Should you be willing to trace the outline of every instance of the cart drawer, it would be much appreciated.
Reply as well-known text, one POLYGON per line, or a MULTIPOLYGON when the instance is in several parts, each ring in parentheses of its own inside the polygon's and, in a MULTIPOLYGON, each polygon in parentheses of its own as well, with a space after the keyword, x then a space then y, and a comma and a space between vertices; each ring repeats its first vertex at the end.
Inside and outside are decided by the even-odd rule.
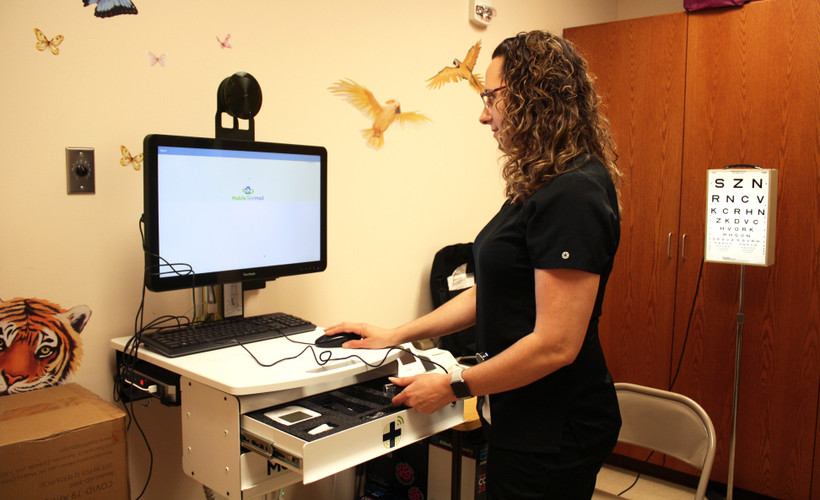
POLYGON ((262 455, 269 460, 301 474, 304 483, 313 482, 460 424, 463 420, 463 407, 461 402, 449 405, 429 416, 412 409, 391 407, 390 402, 391 396, 382 391, 388 379, 382 378, 312 396, 280 405, 243 414, 240 421, 241 445, 262 455))

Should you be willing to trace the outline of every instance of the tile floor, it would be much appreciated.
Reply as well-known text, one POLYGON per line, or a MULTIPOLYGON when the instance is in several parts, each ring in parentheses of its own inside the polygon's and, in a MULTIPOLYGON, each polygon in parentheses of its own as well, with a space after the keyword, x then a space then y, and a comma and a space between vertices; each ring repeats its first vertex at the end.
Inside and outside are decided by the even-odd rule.
POLYGON ((616 495, 632 484, 637 474, 636 472, 618 468, 610 465, 605 465, 598 476, 594 500, 620 499, 625 500, 692 500, 694 496, 694 490, 683 486, 658 479, 644 474, 630 490, 619 497, 616 495))

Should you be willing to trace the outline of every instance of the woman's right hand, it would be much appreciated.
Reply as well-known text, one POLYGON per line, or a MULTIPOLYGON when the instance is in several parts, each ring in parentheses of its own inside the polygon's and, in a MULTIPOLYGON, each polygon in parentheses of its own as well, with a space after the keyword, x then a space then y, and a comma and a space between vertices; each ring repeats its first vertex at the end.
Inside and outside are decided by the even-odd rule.
POLYGON ((401 339, 397 338, 396 330, 379 327, 365 323, 343 322, 325 329, 325 334, 330 336, 345 332, 358 334, 361 338, 360 340, 351 340, 344 343, 343 348, 355 348, 376 349, 392 347, 402 343, 401 339))

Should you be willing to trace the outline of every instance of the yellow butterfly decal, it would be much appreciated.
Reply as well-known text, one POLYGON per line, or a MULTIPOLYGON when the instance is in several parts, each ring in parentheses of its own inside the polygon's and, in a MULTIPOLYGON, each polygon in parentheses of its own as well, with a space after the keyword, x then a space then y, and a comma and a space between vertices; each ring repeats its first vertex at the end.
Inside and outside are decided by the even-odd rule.
POLYGON ((122 157, 120 161, 122 166, 126 166, 132 164, 134 170, 140 170, 142 167, 143 157, 143 153, 140 153, 135 156, 131 156, 129 150, 123 145, 121 145, 121 149, 122 157))
POLYGON ((41 30, 34 28, 34 32, 37 39, 35 46, 39 51, 44 51, 48 48, 53 55, 57 55, 61 52, 58 47, 64 39, 63 35, 58 35, 49 40, 41 30))

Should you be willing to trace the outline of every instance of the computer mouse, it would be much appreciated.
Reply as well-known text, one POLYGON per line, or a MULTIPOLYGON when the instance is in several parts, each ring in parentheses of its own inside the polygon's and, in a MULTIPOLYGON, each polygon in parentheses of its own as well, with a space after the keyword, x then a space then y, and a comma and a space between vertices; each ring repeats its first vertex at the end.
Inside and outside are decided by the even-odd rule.
POLYGON ((361 339, 361 336, 355 333, 349 332, 342 332, 331 336, 325 335, 324 334, 320 336, 314 342, 316 346, 329 348, 332 347, 341 347, 346 342, 350 340, 357 340, 361 339))

